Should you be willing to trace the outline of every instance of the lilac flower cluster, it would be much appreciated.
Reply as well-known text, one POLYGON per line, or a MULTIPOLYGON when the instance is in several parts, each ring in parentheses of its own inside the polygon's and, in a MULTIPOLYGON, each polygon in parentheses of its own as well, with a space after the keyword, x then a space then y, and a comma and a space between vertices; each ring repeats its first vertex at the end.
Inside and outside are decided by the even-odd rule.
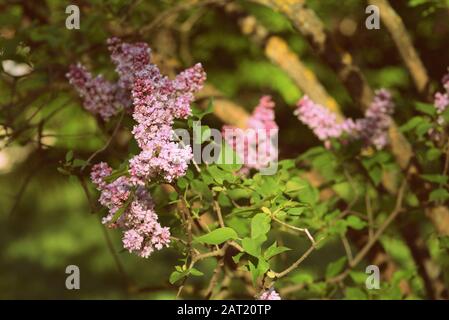
POLYGON ((86 110, 101 117, 106 121, 117 113, 121 107, 128 108, 132 107, 131 98, 131 89, 134 82, 134 74, 147 66, 150 60, 150 50, 146 43, 133 43, 135 44, 123 43, 119 38, 109 38, 108 43, 112 61, 116 64, 116 68, 119 78, 116 83, 112 83, 106 80, 100 75, 94 78, 87 70, 84 66, 79 63, 71 66, 69 71, 66 75, 70 82, 76 89, 83 100, 83 104, 86 110))
POLYGON ((434 105, 438 116, 437 121, 438 125, 443 125, 444 123, 444 119, 442 115, 449 105, 449 74, 447 74, 442 78, 442 83, 444 87, 446 92, 443 93, 439 92, 436 93, 434 99, 434 105))
POLYGON ((146 43, 141 42, 137 43, 124 43, 118 38, 114 37, 107 40, 108 48, 111 53, 111 60, 116 64, 116 71, 119 76, 117 84, 120 88, 130 91, 134 83, 136 73, 146 68, 150 63, 151 50, 146 43))
MULTIPOLYGON (((294 113, 298 118, 302 122, 308 126, 320 140, 325 142, 326 147, 330 147, 330 139, 334 138, 338 138, 345 132, 344 128, 351 130, 351 126, 345 126, 346 120, 339 124, 336 114, 324 107, 318 104, 316 104, 306 95, 298 102, 297 107, 294 113)), ((352 121, 348 121, 348 124, 352 124, 352 121)))
POLYGON ((116 84, 109 82, 100 75, 94 78, 87 70, 84 66, 79 63, 71 66, 69 71, 66 76, 68 77, 70 83, 75 87, 83 101, 84 108, 91 113, 95 115, 98 115, 106 121, 117 113, 121 105, 122 98, 121 93, 116 84))
POLYGON ((133 116, 137 123, 132 131, 142 151, 130 160, 130 173, 134 183, 142 184, 147 180, 158 176, 169 182, 185 174, 188 164, 192 157, 192 151, 190 146, 180 145, 172 129, 175 118, 186 119, 191 113, 190 105, 194 98, 194 93, 201 89, 206 77, 201 64, 197 64, 181 73, 173 80, 163 76, 155 65, 151 65, 137 73, 132 91, 133 101, 135 108, 133 116))
POLYGON ((170 229, 160 226, 151 197, 146 189, 146 183, 156 178, 169 182, 184 175, 192 155, 191 147, 179 144, 172 128, 175 119, 186 119, 191 113, 190 105, 194 98, 194 93, 202 88, 206 75, 200 63, 182 72, 173 81, 161 74, 156 65, 150 63, 150 50, 145 43, 130 44, 121 42, 117 37, 108 40, 109 49, 119 77, 118 82, 111 87, 106 99, 98 101, 95 96, 99 89, 95 84, 89 85, 85 82, 90 79, 85 68, 79 65, 73 67, 68 77, 82 95, 89 110, 102 115, 108 110, 108 117, 114 114, 116 109, 111 109, 119 92, 120 97, 130 102, 122 104, 133 106, 132 115, 136 123, 132 132, 141 150, 139 154, 130 159, 128 174, 119 177, 110 183, 106 178, 111 175, 112 169, 105 163, 96 164, 91 170, 91 179, 101 193, 99 202, 110 211, 103 219, 103 223, 123 230, 122 240, 124 248, 143 257, 148 257, 155 249, 159 250, 170 243, 170 229), (77 75, 80 69, 84 78, 77 75), (125 209, 123 213, 117 211, 125 209))
POLYGON ((281 298, 279 294, 273 289, 270 289, 264 292, 259 296, 258 300, 281 300, 281 298))
POLYGON ((226 141, 235 151, 242 161, 244 165, 242 169, 242 173, 248 173, 251 168, 260 170, 276 160, 278 151, 276 146, 272 140, 278 131, 278 127, 275 121, 275 115, 274 110, 275 104, 270 96, 263 96, 247 121, 247 128, 244 130, 231 126, 223 126, 222 131, 226 141))
POLYGON ((109 209, 109 214, 103 218, 103 223, 108 224, 112 227, 120 227, 123 231, 123 236, 122 240, 124 248, 131 252, 135 253, 142 257, 147 258, 155 249, 159 250, 170 244, 170 235, 169 228, 161 226, 158 221, 158 217, 154 210, 154 206, 150 196, 144 187, 138 187, 133 198, 130 198, 131 194, 132 186, 128 178, 123 176, 110 183, 105 182, 105 178, 111 174, 112 170, 107 164, 102 162, 93 166, 91 173, 91 178, 101 193, 100 199, 100 203, 109 209), (117 211, 124 206, 126 202, 132 200, 123 213, 116 221, 112 221, 117 211))
POLYGON ((298 103, 297 108, 294 113, 300 121, 307 125, 321 141, 324 141, 326 147, 330 149, 331 143, 331 139, 340 139, 343 143, 350 139, 352 140, 359 139, 363 140, 366 145, 371 145, 375 147, 379 150, 384 148, 388 142, 388 130, 391 123, 391 115, 393 114, 395 106, 392 100, 392 96, 387 90, 381 89, 376 92, 373 101, 368 109, 366 110, 364 118, 354 120, 349 118, 339 121, 336 115, 326 108, 313 102, 308 96, 304 96, 298 103))

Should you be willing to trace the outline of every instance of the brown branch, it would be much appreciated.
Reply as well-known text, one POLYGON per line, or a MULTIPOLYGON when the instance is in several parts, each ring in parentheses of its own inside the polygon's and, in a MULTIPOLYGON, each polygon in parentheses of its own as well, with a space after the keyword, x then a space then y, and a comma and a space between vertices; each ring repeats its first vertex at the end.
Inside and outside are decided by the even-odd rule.
POLYGON ((383 234, 385 231, 402 211, 402 205, 405 192, 407 184, 405 178, 398 192, 398 197, 396 201, 395 207, 388 217, 383 223, 376 231, 374 235, 358 253, 353 260, 348 263, 348 268, 340 274, 326 281, 329 283, 335 283, 344 280, 351 270, 359 264, 363 260, 370 250, 383 234))
POLYGON ((222 214, 221 209, 218 202, 215 199, 213 202, 213 206, 218 218, 219 223, 220 227, 225 227, 225 226, 222 214))
POLYGON ((113 132, 104 146, 96 151, 86 160, 86 164, 80 169, 83 170, 84 170, 87 165, 89 165, 92 160, 99 154, 106 150, 109 146, 116 135, 122 123, 124 117, 125 111, 122 111, 119 119, 115 127, 113 132))
MULTIPOLYGON (((277 278, 281 278, 283 277, 298 267, 315 249, 316 247, 315 243, 314 245, 310 246, 308 250, 297 260, 291 265, 284 270, 280 272, 276 272, 274 273, 277 278)), ((323 239, 321 239, 317 241, 317 243, 321 241, 323 239)))
POLYGON ((368 0, 369 3, 378 7, 380 11, 380 17, 391 35, 396 46, 400 54, 412 77, 418 92, 428 99, 432 96, 429 86, 430 81, 426 70, 414 46, 401 18, 387 0, 368 0))
POLYGON ((257 20, 254 16, 246 14, 238 5, 232 3, 225 6, 225 11, 238 17, 240 28, 243 34, 247 36, 256 44, 264 48, 265 54, 273 63, 281 69, 294 81, 298 88, 311 98, 314 101, 328 108, 335 113, 340 114, 341 110, 336 100, 330 95, 319 81, 312 70, 311 70, 302 62, 298 56, 289 46, 285 40, 277 36, 270 35, 269 31, 261 24, 257 20))
POLYGON ((258 3, 265 5, 284 14, 290 19, 294 26, 305 38, 320 58, 328 64, 336 73, 354 101, 364 109, 368 109, 373 97, 373 92, 364 76, 359 69, 353 62, 352 56, 341 48, 339 46, 330 32, 312 9, 306 6, 306 0, 292 0, 288 1, 282 0, 252 0, 258 3))
MULTIPOLYGON (((364 111, 369 107, 373 98, 373 92, 366 79, 359 68, 353 62, 352 56, 338 45, 331 33, 320 19, 311 8, 307 7, 305 0, 292 0, 288 1, 280 0, 251 0, 267 6, 282 13, 288 17, 298 31, 302 34, 319 57, 333 69, 352 98, 364 111)), ((390 139, 392 148, 392 152, 401 168, 406 168, 413 154, 410 144, 398 130, 397 126, 393 123, 390 129, 390 139)))
POLYGON ((327 92, 312 71, 304 65, 297 55, 291 50, 285 40, 279 37, 273 36, 268 39, 265 48, 265 54, 272 62, 286 72, 299 88, 314 101, 326 107, 341 117, 341 110, 336 100, 331 96, 327 92))
POLYGON ((147 25, 140 28, 139 33, 142 35, 147 34, 155 28, 164 23, 168 19, 172 16, 177 15, 183 11, 191 9, 195 7, 205 6, 210 4, 226 2, 228 0, 188 0, 182 2, 178 5, 172 7, 167 10, 160 13, 156 18, 152 20, 150 24, 147 25))

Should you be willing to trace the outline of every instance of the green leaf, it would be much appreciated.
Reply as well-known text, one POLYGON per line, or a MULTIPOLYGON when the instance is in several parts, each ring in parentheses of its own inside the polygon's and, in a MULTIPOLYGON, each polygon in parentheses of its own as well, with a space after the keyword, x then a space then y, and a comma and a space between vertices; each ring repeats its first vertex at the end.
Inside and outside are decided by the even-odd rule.
POLYGON ((128 174, 128 169, 129 168, 125 167, 113 171, 110 175, 104 178, 104 180, 105 182, 110 183, 114 181, 120 177, 126 174, 128 174))
POLYGON ((269 263, 264 259, 260 257, 259 258, 258 265, 257 267, 259 275, 262 275, 266 273, 269 269, 269 263))
POLYGON ((260 241, 257 241, 260 239, 254 239, 246 237, 242 239, 242 246, 245 252, 255 257, 260 257, 261 255, 261 245, 260 241))
POLYGON ((421 177, 422 178, 425 180, 436 183, 441 184, 443 184, 447 183, 448 179, 448 176, 435 174, 422 174, 421 177))
POLYGON ((87 165, 88 164, 86 160, 80 159, 74 159, 72 165, 74 167, 82 167, 87 165))
POLYGON ((268 233, 271 227, 271 219, 267 214, 263 213, 259 213, 254 216, 251 221, 251 238, 254 239, 264 236, 268 233))
POLYGON ((64 175, 71 175, 71 173, 67 170, 61 167, 57 167, 57 171, 64 175))
POLYGON ((177 180, 177 186, 182 189, 185 189, 188 185, 188 180, 186 178, 182 177, 177 180))
POLYGON ((400 131, 402 132, 406 132, 416 128, 417 126, 423 122, 423 118, 419 116, 416 116, 412 118, 406 123, 400 127, 400 131))
POLYGON ((73 151, 71 150, 69 150, 66 154, 65 158, 66 162, 70 162, 72 160, 73 156, 73 151))
POLYGON ((299 193, 298 198, 301 201, 307 203, 311 205, 315 205, 318 202, 319 198, 319 193, 317 189, 311 186, 308 187, 301 192, 299 193))
POLYGON ((336 234, 343 235, 346 233, 347 229, 347 224, 346 220, 336 220, 329 228, 329 232, 332 234, 336 234))
POLYGON ((220 206, 223 207, 231 207, 232 205, 232 203, 226 195, 222 192, 220 192, 217 200, 220 206))
POLYGON ((429 129, 431 129, 433 126, 433 124, 426 120, 417 126, 416 130, 416 134, 420 137, 424 136, 423 135, 428 133, 429 129))
POLYGON ((440 150, 437 148, 430 148, 426 153, 426 159, 429 161, 433 161, 439 159, 442 154, 441 150, 440 150))
POLYGON ((254 264, 250 261, 248 261, 248 267, 252 277, 252 280, 254 287, 257 281, 258 276, 259 278, 259 271, 254 264))
POLYGON ((367 274, 363 272, 357 271, 350 271, 349 274, 353 281, 357 284, 364 284, 367 278, 367 274))
POLYGON ((347 287, 345 291, 345 298, 349 300, 366 300, 367 298, 367 296, 365 292, 359 288, 353 287, 347 287))
POLYGON ((381 182, 382 176, 382 169, 380 166, 376 165, 369 170, 368 173, 373 182, 376 186, 381 182))
POLYGON ((176 271, 172 272, 169 278, 169 282, 172 284, 173 284, 185 277, 189 274, 189 271, 187 270, 185 271, 176 271))
POLYGON ((191 183, 192 190, 200 195, 201 198, 204 199, 208 201, 212 201, 213 199, 213 195, 207 184, 205 182, 198 180, 193 180, 191 183))
POLYGON ((213 113, 214 108, 213 104, 214 104, 213 98, 214 97, 210 98, 208 105, 206 109, 201 109, 196 106, 192 106, 192 115, 196 117, 200 120, 206 115, 209 114, 213 113))
POLYGON ((317 189, 311 186, 308 181, 305 180, 298 177, 294 177, 286 183, 284 192, 291 197, 297 196, 300 201, 313 205, 317 202, 319 198, 319 194, 317 189))
POLYGON ((232 257, 233 260, 235 264, 238 264, 240 260, 240 259, 244 254, 245 253, 241 252, 232 257))
POLYGON ((346 219, 347 225, 348 226, 354 229, 359 230, 363 229, 367 224, 367 223, 358 217, 353 215, 351 215, 346 219))
POLYGON ((436 110, 434 106, 434 105, 426 103, 416 102, 415 103, 415 108, 416 110, 431 116, 433 116, 436 114, 436 110))
POLYGON ((247 189, 239 188, 234 188, 236 189, 231 189, 227 191, 228 194, 231 199, 234 200, 246 199, 250 197, 251 196, 251 192, 247 189))
POLYGON ((274 242, 264 253, 264 257, 267 261, 268 260, 277 255, 290 250, 292 249, 285 247, 282 247, 284 246, 278 247, 276 242, 274 242))
POLYGON ((204 273, 194 268, 191 268, 190 270, 190 274, 194 276, 200 276, 204 275, 204 273))
POLYGON ((347 260, 346 256, 341 258, 331 263, 329 263, 326 269, 326 273, 325 274, 327 279, 331 278, 337 275, 342 271, 346 264, 347 260))
POLYGON ((448 199, 449 199, 449 193, 446 189, 440 188, 435 190, 434 190, 430 193, 429 197, 429 201, 444 201, 448 199))
POLYGON ((439 246, 441 250, 442 249, 448 250, 449 248, 449 236, 442 236, 438 238, 439 242, 439 246))
POLYGON ((125 211, 128 207, 131 202, 131 201, 133 198, 134 197, 130 196, 129 197, 126 201, 122 206, 122 207, 117 210, 114 214, 114 215, 111 220, 110 223, 114 223, 123 215, 125 211))
POLYGON ((224 181, 233 181, 235 177, 233 174, 227 171, 222 170, 222 169, 215 165, 210 165, 207 169, 207 170, 213 178, 218 184, 222 185, 224 181))
POLYGON ((227 227, 222 227, 224 228, 219 228, 214 230, 209 233, 202 236, 196 238, 195 241, 198 242, 204 243, 206 244, 217 245, 229 240, 234 240, 238 238, 238 236, 236 232, 231 228, 227 227))
POLYGON ((291 208, 287 210, 286 209, 287 214, 294 216, 298 216, 302 214, 306 209, 306 207, 298 207, 294 208, 291 208))
POLYGON ((337 195, 342 198, 347 202, 345 203, 350 203, 354 198, 356 194, 353 189, 350 183, 348 182, 340 182, 342 183, 335 184, 332 188, 337 194, 337 195))
POLYGON ((308 182, 304 180, 297 177, 294 177, 286 183, 284 192, 289 195, 291 196, 295 196, 305 189, 308 188, 308 182))

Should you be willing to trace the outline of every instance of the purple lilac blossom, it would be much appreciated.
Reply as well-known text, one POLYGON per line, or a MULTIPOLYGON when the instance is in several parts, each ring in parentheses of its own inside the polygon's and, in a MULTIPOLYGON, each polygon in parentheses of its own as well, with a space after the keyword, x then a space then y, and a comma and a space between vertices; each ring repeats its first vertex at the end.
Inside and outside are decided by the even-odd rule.
POLYGON ((100 75, 94 78, 87 70, 84 66, 79 63, 71 66, 69 71, 66 75, 70 82, 75 88, 83 100, 83 105, 86 110, 95 115, 99 115, 103 120, 107 121, 118 112, 122 104, 122 98, 120 90, 118 90, 117 85, 110 82, 105 79, 100 75))
POLYGON ((247 174, 251 168, 259 170, 268 166, 273 161, 277 160, 277 148, 272 139, 279 129, 275 121, 275 115, 274 110, 275 104, 270 96, 263 96, 247 121, 247 129, 242 129, 231 126, 223 126, 222 129, 225 141, 232 147, 243 162, 243 166, 240 173, 247 174))
POLYGON ((281 298, 279 294, 273 289, 269 289, 261 294, 258 300, 281 300, 281 298))
MULTIPOLYGON (((125 249, 142 257, 148 257, 155 249, 159 250, 170 243, 170 235, 169 228, 160 226, 151 197, 145 186, 148 181, 157 178, 170 182, 185 174, 189 162, 193 156, 190 146, 180 145, 173 133, 173 126, 175 118, 186 119, 191 113, 190 105, 194 99, 194 93, 202 88, 206 75, 200 63, 182 72, 173 81, 161 74, 156 65, 150 63, 150 50, 145 43, 130 44, 121 42, 118 38, 113 38, 108 41, 112 59, 120 78, 115 86, 116 92, 120 92, 122 98, 130 100, 133 108, 132 115, 136 123, 132 132, 139 146, 143 150, 129 161, 129 175, 120 177, 109 183, 106 178, 111 175, 112 169, 104 162, 92 166, 91 179, 101 193, 99 202, 110 211, 103 219, 103 223, 111 227, 117 227, 123 230, 122 242, 125 249), (115 220, 115 214, 126 205, 125 211, 115 220)), ((68 77, 77 89, 86 90, 86 83, 92 77, 80 66, 68 77), (75 73, 81 70, 80 75, 75 73)), ((83 95, 91 110, 105 109, 107 104, 96 105, 96 100, 89 97, 96 92, 87 91, 89 95, 83 95)), ((108 96, 108 101, 113 99, 108 96)))
POLYGON ((384 89, 376 91, 373 101, 368 109, 366 110, 364 118, 353 120, 349 118, 339 121, 336 115, 326 108, 313 102, 308 96, 304 96, 298 103, 297 108, 294 113, 300 121, 307 125, 321 141, 323 141, 326 147, 330 148, 331 139, 339 139, 344 143, 347 138, 352 139, 362 139, 366 145, 371 145, 375 147, 379 150, 384 148, 388 142, 388 130, 391 123, 391 116, 395 107, 390 93, 384 89))
POLYGON ((148 192, 143 187, 139 187, 130 205, 126 208, 124 213, 120 216, 116 222, 112 221, 115 213, 128 201, 131 195, 130 191, 132 187, 128 178, 123 176, 108 184, 105 179, 113 170, 105 163, 100 163, 93 166, 91 173, 92 181, 97 185, 97 189, 101 192, 100 203, 109 209, 109 214, 103 218, 103 223, 115 228, 120 228, 124 231, 122 240, 124 248, 130 252, 135 253, 141 257, 147 258, 155 249, 160 250, 165 246, 168 246, 170 242, 170 235, 169 228, 161 226, 158 221, 158 217, 154 210, 154 205, 148 192))
POLYGON ((434 105, 438 116, 437 123, 440 125, 444 124, 444 119, 442 115, 449 105, 449 74, 447 74, 442 78, 442 83, 444 87, 446 92, 440 93, 442 92, 438 92, 435 94, 434 101, 434 105))
POLYGON ((179 144, 174 136, 172 128, 175 118, 186 119, 191 113, 190 105, 194 99, 194 93, 201 89, 206 77, 201 64, 196 65, 180 73, 173 81, 162 75, 156 65, 149 65, 137 73, 132 91, 133 101, 135 108, 133 116, 137 123, 132 131, 142 151, 130 160, 130 172, 134 183, 141 184, 157 176, 162 177, 165 181, 170 182, 185 174, 189 161, 193 158, 191 147, 179 144))

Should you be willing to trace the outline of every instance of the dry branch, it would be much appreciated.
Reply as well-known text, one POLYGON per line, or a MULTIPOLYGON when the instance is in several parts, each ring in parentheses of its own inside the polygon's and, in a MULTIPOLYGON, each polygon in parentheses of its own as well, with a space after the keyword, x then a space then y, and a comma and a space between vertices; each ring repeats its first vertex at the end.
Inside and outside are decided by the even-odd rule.
POLYGON ((418 92, 427 98, 431 98, 431 93, 429 89, 429 78, 426 70, 416 50, 400 16, 396 12, 387 0, 368 0, 369 3, 378 7, 380 11, 380 17, 391 35, 396 46, 400 54, 412 77, 418 92))
POLYGON ((338 46, 335 40, 322 22, 312 9, 308 8, 305 0, 252 0, 256 2, 267 6, 286 15, 291 21, 296 29, 303 35, 320 58, 330 66, 334 70, 353 99, 358 104, 364 109, 368 108, 372 100, 373 92, 364 76, 359 69, 354 63, 351 55, 338 46))

